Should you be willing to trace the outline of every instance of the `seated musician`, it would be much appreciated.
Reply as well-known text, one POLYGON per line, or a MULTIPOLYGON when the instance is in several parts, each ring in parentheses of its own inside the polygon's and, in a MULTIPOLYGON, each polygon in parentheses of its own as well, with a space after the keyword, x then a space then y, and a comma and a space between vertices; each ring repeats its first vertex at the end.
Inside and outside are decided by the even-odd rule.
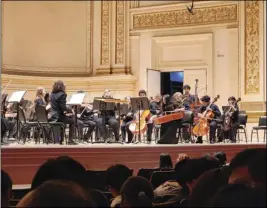
POLYGON ((184 95, 187 99, 186 100, 190 106, 192 104, 195 102, 195 96, 191 94, 190 93, 191 87, 188 85, 184 85, 183 87, 184 93, 184 95))
POLYGON ((44 95, 45 97, 45 89, 42 87, 38 87, 36 91, 36 97, 34 101, 35 105, 38 105, 36 106, 40 105, 44 106, 45 104, 44 95))
MULTIPOLYGON (((203 114, 207 109, 207 111, 209 110, 213 112, 214 114, 214 119, 210 121, 209 122, 210 129, 209 131, 209 135, 210 143, 214 143, 215 142, 215 138, 217 123, 215 119, 216 119, 220 118, 221 114, 221 113, 217 105, 213 103, 214 104, 210 104, 211 100, 211 98, 207 95, 206 95, 201 98, 201 100, 202 104, 198 111, 198 117, 202 118, 203 116, 202 112, 203 114), (209 106, 210 105, 209 109, 206 108, 209 106)), ((196 143, 203 143, 202 136, 198 137, 196 143)))
MULTIPOLYGON (((74 120, 71 118, 65 115, 66 112, 72 112, 72 109, 67 107, 66 104, 66 98, 67 96, 66 91, 66 87, 63 81, 59 80, 54 83, 52 91, 50 98, 51 106, 52 121, 61 122, 63 122, 65 124, 69 124, 69 140, 68 144, 72 145, 75 144, 77 144, 73 141, 74 135, 74 120)), ((63 134, 61 134, 61 139, 60 143, 64 142, 63 141, 63 134)))
MULTIPOLYGON (((150 142, 151 142, 153 129, 153 122, 147 119, 147 141, 150 142)), ((149 109, 152 116, 157 114, 158 110, 157 112, 158 106, 156 102, 149 102, 149 108, 151 109, 149 109)), ((145 90, 140 90, 138 94, 140 98, 141 97, 147 97, 147 94, 145 90)))
POLYGON ((50 99, 50 95, 47 91, 47 93, 45 93, 44 99, 47 112, 48 118, 50 121, 52 116, 51 113, 51 106, 50 99))
MULTIPOLYGON (((116 118, 115 115, 115 110, 107 110, 106 113, 106 122, 111 128, 114 134, 116 141, 119 141, 119 123, 116 118)), ((101 117, 97 119, 96 126, 99 130, 100 136, 101 134, 102 138, 105 130, 103 124, 103 113, 105 112, 101 112, 101 117)), ((110 98, 111 100, 112 96, 111 91, 109 90, 105 90, 102 96, 102 97, 107 99, 110 98)))
MULTIPOLYGON (((236 97, 232 96, 228 98, 229 107, 230 106, 232 106, 232 109, 231 109, 229 114, 230 118, 230 124, 229 122, 230 128, 230 130, 227 130, 223 133, 225 134, 225 138, 229 138, 232 143, 236 142, 236 135, 238 123, 239 107, 237 103, 236 97)), ((225 116, 227 116, 228 115, 223 115, 225 120, 225 116)), ((221 141, 220 139, 219 141, 221 141)))
POLYGON ((123 121, 121 125, 121 132, 123 141, 127 140, 126 139, 126 133, 127 131, 128 139, 128 143, 131 143, 133 138, 133 135, 129 128, 130 125, 134 117, 134 112, 133 112, 131 107, 130 104, 130 97, 127 97, 124 99, 128 101, 128 106, 129 106, 128 108, 129 110, 127 115, 123 115, 123 121))
MULTIPOLYGON (((178 138, 176 137, 177 131, 181 123, 181 120, 176 120, 165 123, 164 122, 161 126, 161 134, 160 132, 161 137, 159 141, 157 142, 160 144, 177 144, 178 142, 178 138)), ((184 105, 184 104, 182 101, 182 95, 180 92, 176 92, 172 97, 169 95, 164 95, 162 101, 162 108, 163 112, 170 111, 176 112, 183 111, 188 109, 188 105, 184 105)))
POLYGON ((91 136, 92 133, 96 126, 96 122, 94 118, 94 113, 92 109, 93 108, 91 108, 85 104, 82 104, 79 108, 80 114, 76 115, 78 116, 78 118, 77 120, 81 121, 86 126, 88 126, 88 129, 86 133, 83 137, 84 141, 88 141, 91 136))

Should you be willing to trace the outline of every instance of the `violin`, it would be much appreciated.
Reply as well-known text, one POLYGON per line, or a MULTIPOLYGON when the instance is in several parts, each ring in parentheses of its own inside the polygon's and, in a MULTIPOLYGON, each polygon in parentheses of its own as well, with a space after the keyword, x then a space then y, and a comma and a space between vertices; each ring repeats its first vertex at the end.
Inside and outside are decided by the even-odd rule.
POLYGON ((214 117, 214 113, 210 110, 210 106, 218 100, 220 96, 218 94, 208 106, 207 105, 206 111, 203 112, 202 116, 193 128, 192 131, 192 133, 196 136, 202 136, 206 135, 209 131, 209 123, 208 121, 212 120, 214 117))

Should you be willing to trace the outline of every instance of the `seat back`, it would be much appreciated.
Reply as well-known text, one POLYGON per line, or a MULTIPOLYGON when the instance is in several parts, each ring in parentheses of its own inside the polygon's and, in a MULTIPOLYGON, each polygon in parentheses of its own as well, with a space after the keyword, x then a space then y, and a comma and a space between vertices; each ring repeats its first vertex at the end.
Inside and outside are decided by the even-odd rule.
POLYGON ((101 191, 108 192, 108 191, 106 187, 106 170, 86 170, 87 180, 89 188, 95 189, 101 191))
POLYGON ((241 110, 240 109, 239 114, 246 114, 246 111, 241 110))
POLYGON ((247 118, 248 118, 247 114, 239 114, 238 117, 238 121, 240 125, 246 126, 247 122, 247 118))
POLYGON ((153 172, 152 176, 151 177, 150 181, 154 189, 156 188, 167 181, 174 180, 176 180, 176 175, 174 170, 170 171, 157 171, 153 172))
POLYGON ((26 120, 24 112, 22 108, 23 107, 19 107, 18 111, 18 115, 19 121, 23 124, 27 123, 26 122, 26 120))
POLYGON ((161 168, 156 168, 150 169, 152 168, 148 169, 150 168, 140 168, 137 174, 137 176, 140 176, 145 178, 149 180, 150 180, 151 176, 152 175, 154 171, 159 171, 160 169, 161 168))
POLYGON ((191 111, 185 111, 184 114, 184 116, 182 120, 182 123, 186 123, 193 124, 194 118, 194 113, 191 111))
POLYGON ((48 120, 45 106, 39 105, 37 105, 35 109, 36 117, 38 122, 47 122, 48 124, 48 120))
POLYGON ((267 126, 267 117, 266 116, 262 116, 259 118, 259 121, 258 125, 261 126, 267 126))

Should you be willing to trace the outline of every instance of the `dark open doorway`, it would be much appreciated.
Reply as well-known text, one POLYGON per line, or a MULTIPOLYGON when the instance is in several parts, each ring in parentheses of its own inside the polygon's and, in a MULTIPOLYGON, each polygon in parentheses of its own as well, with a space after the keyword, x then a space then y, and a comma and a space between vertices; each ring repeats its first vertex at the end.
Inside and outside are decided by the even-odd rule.
POLYGON ((178 71, 176 72, 161 72, 161 95, 169 94, 172 95, 176 92, 180 92, 183 93, 183 89, 184 73, 183 71, 178 71))

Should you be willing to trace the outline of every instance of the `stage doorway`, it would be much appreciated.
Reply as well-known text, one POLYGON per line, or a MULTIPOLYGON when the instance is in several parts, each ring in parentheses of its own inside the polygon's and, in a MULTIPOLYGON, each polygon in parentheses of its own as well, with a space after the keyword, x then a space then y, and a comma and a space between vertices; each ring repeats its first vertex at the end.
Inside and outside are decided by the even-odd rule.
POLYGON ((153 97, 158 94, 165 95, 163 94, 168 94, 172 95, 176 92, 180 92, 183 93, 183 85, 187 84, 191 86, 191 93, 194 94, 194 92, 195 80, 198 79, 198 96, 200 97, 206 94, 207 92, 207 73, 206 69, 191 69, 172 71, 169 72, 164 70, 163 72, 159 70, 149 69, 147 69, 147 89, 148 95, 149 97, 153 97))

